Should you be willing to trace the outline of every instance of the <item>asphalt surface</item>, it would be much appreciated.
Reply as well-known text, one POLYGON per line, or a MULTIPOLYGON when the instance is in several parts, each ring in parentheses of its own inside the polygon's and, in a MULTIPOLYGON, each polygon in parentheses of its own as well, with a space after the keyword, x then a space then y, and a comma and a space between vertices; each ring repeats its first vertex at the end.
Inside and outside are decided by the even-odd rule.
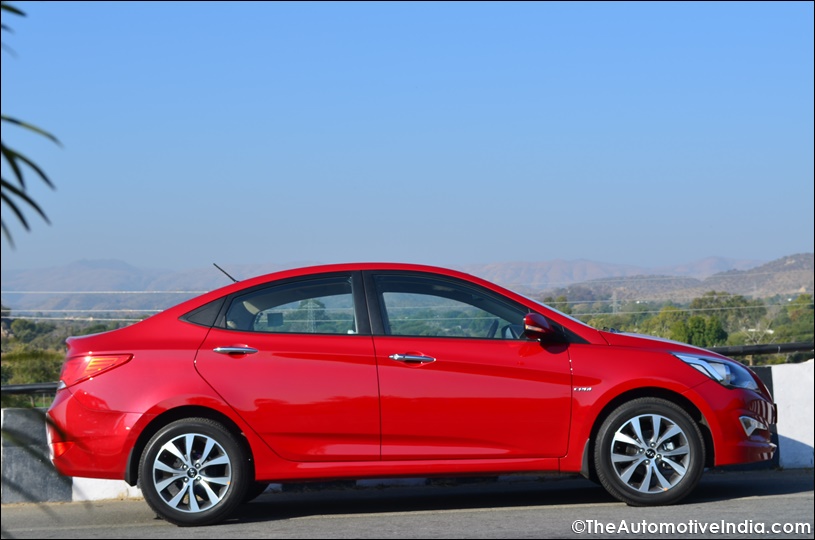
POLYGON ((813 470, 712 471, 705 473, 696 491, 680 504, 667 507, 631 508, 613 499, 600 487, 580 477, 505 478, 499 481, 436 480, 426 485, 346 488, 336 485, 294 486, 298 489, 267 493, 241 508, 230 521, 215 526, 196 528, 180 528, 157 519, 142 500, 2 505, 2 538, 528 538, 813 538, 813 470))

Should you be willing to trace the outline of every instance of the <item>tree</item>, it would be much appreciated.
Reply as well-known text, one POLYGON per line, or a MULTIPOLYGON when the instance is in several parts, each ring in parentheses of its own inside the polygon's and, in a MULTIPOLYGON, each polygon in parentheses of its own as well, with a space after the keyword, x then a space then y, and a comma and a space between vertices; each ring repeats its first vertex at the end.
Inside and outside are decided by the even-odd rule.
POLYGON ((665 338, 671 338, 674 334, 673 329, 679 325, 683 324, 688 318, 687 312, 675 306, 669 305, 663 307, 658 314, 644 321, 641 328, 643 333, 665 338))
MULTIPOLYGON (((21 207, 26 205, 38 213, 46 222, 50 223, 45 213, 39 206, 27 193, 27 188, 23 172, 25 166, 33 170, 44 183, 53 189, 54 185, 41 168, 24 155, 8 146, 2 141, 0 145, 0 152, 2 156, 2 161, 6 163, 12 174, 13 179, 2 176, 2 188, 0 192, 0 199, 3 205, 7 206, 26 230, 30 231, 30 226, 23 212, 21 207)), ((8 124, 28 130, 43 136, 61 146, 60 142, 51 134, 35 126, 9 116, 1 114, 1 120, 4 125, 8 124)), ((24 12, 6 2, 0 2, 0 9, 4 15, 8 13, 19 16, 25 16, 24 12)), ((14 243, 10 232, 4 219, 0 219, 0 228, 12 247, 14 243)), ((1 27, 3 31, 12 31, 4 22, 1 27)), ((3 50, 8 51, 7 47, 3 43, 3 50)))
POLYGON ((766 307, 761 300, 752 300, 739 295, 733 295, 729 293, 711 291, 698 298, 694 299, 689 306, 691 311, 703 315, 714 315, 720 318, 724 330, 731 336, 740 332, 746 332, 757 327, 762 318, 768 313, 766 307))
POLYGON ((671 333, 670 338, 674 340, 705 348, 723 344, 726 340, 728 335, 724 330, 720 320, 716 317, 705 317, 697 315, 692 315, 687 320, 677 321, 671 327, 671 333))
MULTIPOLYGON (((788 303, 781 311, 774 322, 775 329, 774 338, 777 343, 793 342, 813 341, 813 328, 815 324, 815 313, 813 305, 813 296, 809 294, 802 294, 788 303)), ((786 361, 791 362, 800 362, 812 358, 812 351, 793 353, 787 356, 786 361)))
POLYGON ((25 319, 16 319, 11 322, 10 329, 12 335, 20 342, 25 343, 29 343, 42 334, 47 333, 54 329, 54 325, 44 325, 25 319))
POLYGON ((544 303, 566 314, 571 314, 570 306, 566 295, 560 295, 556 297, 545 297, 543 300, 544 303))

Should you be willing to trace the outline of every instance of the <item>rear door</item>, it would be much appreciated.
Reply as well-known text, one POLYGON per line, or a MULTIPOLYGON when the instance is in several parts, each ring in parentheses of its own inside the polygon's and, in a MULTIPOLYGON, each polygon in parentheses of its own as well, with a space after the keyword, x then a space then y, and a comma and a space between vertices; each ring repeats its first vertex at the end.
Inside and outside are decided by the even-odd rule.
POLYGON ((378 385, 372 338, 366 312, 358 303, 364 300, 359 274, 343 273, 293 280, 253 289, 227 299, 224 314, 211 330, 197 356, 196 365, 199 372, 209 383, 268 444, 281 457, 294 461, 339 461, 378 460, 380 452, 378 385))

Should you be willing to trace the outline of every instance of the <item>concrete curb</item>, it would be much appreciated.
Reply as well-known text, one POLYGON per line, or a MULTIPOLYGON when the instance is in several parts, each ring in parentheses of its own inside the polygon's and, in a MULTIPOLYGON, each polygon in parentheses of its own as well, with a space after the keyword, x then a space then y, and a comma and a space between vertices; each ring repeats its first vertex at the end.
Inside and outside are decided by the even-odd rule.
MULTIPOLYGON (((140 490, 128 485, 123 481, 64 477, 57 474, 49 462, 42 409, 2 409, 2 504, 30 502, 63 502, 114 499, 137 499, 142 497, 140 490)), ((765 468, 776 466, 788 469, 813 468, 813 425, 815 398, 813 392, 813 359, 804 363, 767 366, 755 370, 772 392, 778 407, 779 419, 776 429, 779 449, 773 462, 759 465, 765 468)), ((473 479, 434 479, 424 478, 357 480, 322 483, 271 484, 267 491, 295 491, 342 487, 361 488, 377 488, 385 486, 422 486, 436 482, 451 483, 465 483, 469 481, 486 481, 486 476, 473 479)), ((546 478, 551 474, 536 475, 513 475, 488 477, 497 481, 515 481, 519 479, 546 478)))

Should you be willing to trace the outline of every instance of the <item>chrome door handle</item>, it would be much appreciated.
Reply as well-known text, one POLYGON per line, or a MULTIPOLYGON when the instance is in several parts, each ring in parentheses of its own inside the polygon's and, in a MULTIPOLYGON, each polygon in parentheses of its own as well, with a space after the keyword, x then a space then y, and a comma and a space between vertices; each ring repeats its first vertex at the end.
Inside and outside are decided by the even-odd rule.
POLYGON ((221 354, 254 354, 258 352, 258 349, 246 346, 232 346, 230 347, 217 347, 212 350, 215 352, 221 354))
POLYGON ((437 360, 435 358, 427 356, 406 354, 406 355, 396 353, 389 356, 391 360, 407 363, 420 363, 422 364, 435 362, 437 360))

